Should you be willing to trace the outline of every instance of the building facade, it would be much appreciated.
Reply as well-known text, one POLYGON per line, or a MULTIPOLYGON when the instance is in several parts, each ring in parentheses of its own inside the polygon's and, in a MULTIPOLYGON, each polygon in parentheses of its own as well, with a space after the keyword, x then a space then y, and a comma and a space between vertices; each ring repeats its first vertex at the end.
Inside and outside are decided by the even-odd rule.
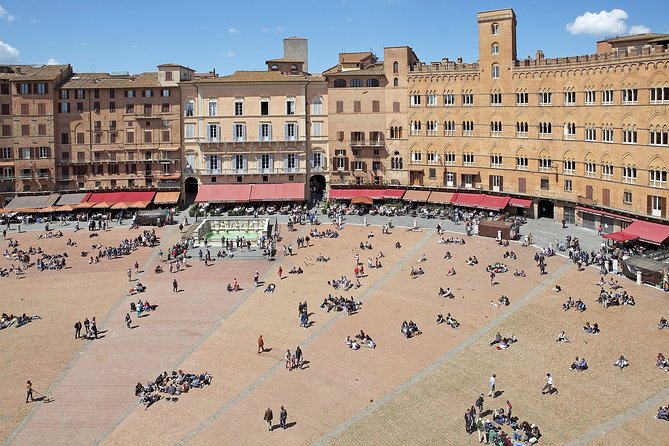
POLYGON ((56 123, 54 106, 58 87, 72 74, 72 68, 68 65, 1 65, 0 70, 0 193, 4 197, 10 197, 17 193, 30 193, 56 190, 55 152, 55 131, 56 123))
POLYGON ((192 78, 193 71, 179 65, 167 64, 158 67, 158 71, 136 75, 124 73, 78 73, 69 77, 57 91, 55 144, 56 152, 56 187, 58 191, 113 189, 180 189, 182 171, 180 90, 178 82, 192 78))
POLYGON ((340 53, 337 65, 324 72, 328 85, 329 144, 331 149, 330 178, 331 184, 407 184, 408 172, 405 165, 408 138, 407 125, 407 73, 418 60, 410 47, 384 48, 384 61, 380 61, 372 52, 340 53))
POLYGON ((228 76, 218 76, 214 74, 196 75, 192 80, 181 83, 184 123, 185 193, 193 195, 199 185, 223 184, 302 183, 306 193, 322 194, 326 187, 328 166, 328 115, 327 86, 324 78, 304 71, 306 60, 306 39, 290 38, 284 41, 284 58, 267 60, 267 71, 238 71, 228 76))
POLYGON ((534 58, 518 59, 516 55, 516 17, 511 9, 478 13, 479 61, 471 64, 444 60, 429 64, 416 64, 408 74, 409 108, 410 184, 463 190, 471 189, 536 198, 532 212, 535 216, 562 219, 589 227, 602 224, 608 229, 625 224, 626 217, 618 218, 613 213, 667 220, 667 174, 669 159, 668 135, 669 127, 669 64, 668 35, 645 35, 615 38, 598 43, 598 54, 548 59, 539 50, 534 58))

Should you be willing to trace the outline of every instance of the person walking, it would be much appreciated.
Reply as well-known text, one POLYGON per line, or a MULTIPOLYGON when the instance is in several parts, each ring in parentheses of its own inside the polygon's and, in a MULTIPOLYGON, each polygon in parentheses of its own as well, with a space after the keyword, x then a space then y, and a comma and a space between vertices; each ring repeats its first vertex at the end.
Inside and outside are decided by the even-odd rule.
POLYGON ((264 414, 264 416, 263 420, 267 423, 268 431, 272 431, 273 426, 272 425, 273 418, 273 414, 272 410, 268 407, 264 414))
POLYGON ((138 261, 135 261, 134 265, 135 271, 136 276, 139 272, 139 265, 138 261))
POLYGON ((553 379, 550 373, 547 373, 546 378, 546 383, 542 389, 542 394, 551 394, 553 389, 553 379))
POLYGON ((257 288, 259 285, 259 272, 257 271, 255 271, 254 276, 254 284, 257 288))
POLYGON ((475 407, 478 409, 478 416, 481 417, 483 411, 484 399, 484 395, 482 394, 480 394, 475 403, 475 407))
POLYGON ((84 321, 84 326, 86 334, 88 334, 90 325, 90 322, 88 318, 87 317, 84 321))
POLYGON ((495 394, 496 376, 497 375, 493 374, 492 375, 489 380, 489 392, 488 396, 494 398, 495 394))
POLYGON ((299 345, 298 345, 295 350, 296 364, 296 366, 301 368, 302 355, 302 351, 299 345))
POLYGON ((31 402, 35 400, 33 396, 33 391, 32 384, 30 380, 27 381, 26 390, 27 391, 26 398, 26 403, 30 402, 28 401, 30 400, 31 402))
POLYGON ((292 356, 289 349, 287 349, 287 351, 285 355, 286 363, 286 369, 290 371, 292 371, 292 356))
POLYGON ((507 412, 506 417, 507 415, 507 422, 510 426, 511 422, 512 410, 512 406, 509 400, 506 400, 506 406, 507 412))
POLYGON ((176 279, 174 279, 172 284, 173 286, 173 292, 178 292, 178 283, 176 279))
POLYGON ((93 319, 91 323, 91 330, 93 335, 95 339, 98 339, 98 332, 95 317, 93 317, 93 319))
POLYGON ((258 348, 258 354, 265 352, 263 336, 262 333, 258 338, 257 342, 258 348))
POLYGON ((132 281, 132 273, 131 268, 128 268, 127 274, 129 282, 132 281))
POLYGON ((132 321, 130 316, 128 312, 125 317, 125 323, 128 329, 131 329, 131 325, 132 321))
POLYGON ((281 266, 278 269, 278 275, 281 280, 282 276, 283 270, 281 266))
POLYGON ((74 324, 75 334, 75 339, 79 339, 81 337, 80 334, 82 326, 81 322, 79 321, 78 321, 74 324))
POLYGON ((280 427, 285 430, 286 428, 287 415, 287 411, 285 410, 284 406, 281 406, 280 415, 280 427))

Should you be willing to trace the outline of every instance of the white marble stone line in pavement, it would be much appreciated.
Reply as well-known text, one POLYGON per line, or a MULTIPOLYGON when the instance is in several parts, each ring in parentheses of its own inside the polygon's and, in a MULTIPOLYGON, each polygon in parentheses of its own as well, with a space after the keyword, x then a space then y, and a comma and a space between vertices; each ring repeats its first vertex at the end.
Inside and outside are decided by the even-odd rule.
MULTIPOLYGON (((220 319, 213 323, 207 331, 187 350, 181 354, 169 369, 174 370, 179 369, 183 362, 199 348, 212 334, 216 332, 223 323, 242 305, 253 295, 257 288, 255 287, 249 287, 243 294, 241 298, 233 305, 229 309, 220 319)), ((127 407, 111 425, 94 440, 93 445, 98 445, 106 439, 137 407, 137 403, 132 403, 127 407)), ((267 281, 271 275, 275 274, 275 269, 270 269, 259 279, 262 281, 267 281)), ((287 257, 282 257, 276 264, 277 266, 282 265, 287 257)))
MULTIPOLYGON (((603 436, 626 422, 652 408, 662 405, 669 397, 669 388, 661 391, 647 399, 632 407, 626 411, 597 426, 591 430, 584 433, 575 439, 565 444, 568 446, 576 446, 585 445, 603 436)), ((660 420, 659 423, 665 423, 660 420)))
MULTIPOLYGON (((264 382, 284 365, 284 360, 279 360, 270 368, 253 382, 243 389, 231 399, 226 402, 207 418, 182 438, 177 444, 184 445, 188 443, 217 419, 224 414, 237 403, 246 397, 256 388, 264 382)), ((371 286, 360 295, 359 301, 363 301, 391 277, 399 271, 418 251, 421 247, 425 245, 434 232, 434 230, 430 230, 409 250, 405 253, 399 261, 382 276, 377 279, 371 286)), ((322 327, 307 338, 301 345, 301 347, 306 347, 326 332, 339 320, 343 317, 343 313, 340 313, 325 323, 322 327)))
POLYGON ((312 444, 317 445, 323 445, 358 422, 365 418, 382 406, 392 401, 409 388, 423 380, 436 370, 455 356, 493 330, 498 325, 507 319, 528 303, 561 276, 570 268, 570 264, 566 262, 542 282, 529 292, 520 300, 516 304, 511 306, 496 318, 480 329, 453 349, 449 351, 406 381, 394 390, 377 400, 376 400, 365 409, 344 422, 328 433, 312 444))
MULTIPOLYGON (((82 356, 88 349, 92 345, 92 341, 85 341, 84 345, 79 350, 48 388, 44 394, 51 395, 67 375, 74 367, 82 356)), ((5 439, 4 446, 9 446, 23 430, 42 406, 43 405, 35 405, 12 433, 5 439)), ((124 302, 127 298, 127 292, 124 290, 120 297, 110 309, 100 325, 101 331, 106 326, 111 316, 124 302)), ((175 232, 179 228, 173 227, 170 231, 166 232, 161 240, 160 249, 162 249, 170 244, 175 232)), ((154 252, 149 256, 142 266, 142 273, 136 276, 138 280, 143 275, 147 268, 158 256, 158 251, 154 248, 154 252)))

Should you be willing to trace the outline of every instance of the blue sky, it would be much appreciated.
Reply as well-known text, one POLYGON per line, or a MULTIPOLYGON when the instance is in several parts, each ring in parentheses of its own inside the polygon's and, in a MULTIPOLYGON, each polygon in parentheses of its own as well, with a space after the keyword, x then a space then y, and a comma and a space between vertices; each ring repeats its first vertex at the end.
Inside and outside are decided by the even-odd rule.
POLYGON ((315 74, 336 64, 339 51, 373 51, 382 58, 383 46, 407 45, 412 47, 421 61, 428 62, 447 57, 472 62, 478 60, 476 13, 485 10, 512 7, 518 17, 517 39, 518 57, 523 58, 541 49, 549 57, 592 54, 597 40, 618 33, 647 31, 669 33, 667 14, 657 13, 667 7, 660 1, 613 2, 581 0, 502 2, 497 1, 405 0, 334 0, 329 2, 277 0, 213 1, 198 2, 139 0, 67 0, 0 0, 0 63, 71 63, 77 71, 128 71, 132 73, 155 70, 156 65, 173 61, 200 71, 215 69, 222 74, 240 70, 265 69, 264 60, 283 56, 282 38, 297 35, 309 39, 309 70, 315 74))

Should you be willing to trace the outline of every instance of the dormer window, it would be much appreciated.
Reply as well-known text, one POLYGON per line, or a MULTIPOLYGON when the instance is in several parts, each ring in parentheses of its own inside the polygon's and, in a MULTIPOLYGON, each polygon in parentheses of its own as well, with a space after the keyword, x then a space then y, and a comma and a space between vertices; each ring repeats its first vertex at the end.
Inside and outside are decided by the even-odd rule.
POLYGON ((273 71, 277 71, 279 70, 279 66, 277 64, 273 64, 270 66, 270 70, 273 71))
POLYGON ((293 72, 297 72, 298 70, 298 68, 296 64, 292 64, 290 67, 290 71, 293 72))

